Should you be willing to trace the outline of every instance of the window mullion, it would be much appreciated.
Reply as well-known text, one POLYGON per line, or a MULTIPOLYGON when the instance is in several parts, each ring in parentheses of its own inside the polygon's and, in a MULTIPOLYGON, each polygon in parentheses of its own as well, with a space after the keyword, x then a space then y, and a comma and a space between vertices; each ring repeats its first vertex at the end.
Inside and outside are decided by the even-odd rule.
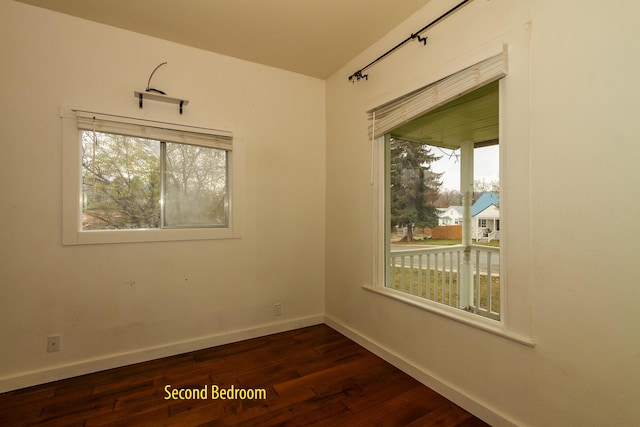
POLYGON ((225 220, 225 224, 227 227, 231 225, 230 216, 231 208, 230 193, 231 193, 230 188, 230 179, 232 168, 232 163, 230 158, 233 154, 229 151, 225 151, 225 185, 226 189, 224 198, 225 220))
POLYGON ((165 197, 166 185, 165 183, 166 179, 166 143, 161 141, 160 144, 160 221, 159 228, 165 228, 165 205, 166 195, 165 197))
POLYGON ((391 281, 395 276, 395 267, 392 263, 390 240, 391 240, 391 186, 390 187, 391 177, 390 140, 390 134, 385 134, 383 143, 384 151, 384 206, 384 231, 385 259, 384 263, 385 267, 385 278, 384 285, 388 286, 392 283, 391 281))

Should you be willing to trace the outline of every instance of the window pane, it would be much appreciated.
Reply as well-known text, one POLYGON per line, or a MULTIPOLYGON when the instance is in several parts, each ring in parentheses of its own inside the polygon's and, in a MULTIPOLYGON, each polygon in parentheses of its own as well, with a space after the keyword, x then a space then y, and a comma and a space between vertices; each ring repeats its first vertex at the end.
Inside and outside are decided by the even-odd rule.
POLYGON ((82 130, 80 134, 82 145, 82 230, 158 228, 160 215, 159 207, 160 193, 160 142, 141 138, 82 130))
POLYGON ((164 227, 215 227, 228 225, 227 151, 219 149, 205 147, 171 143, 166 143, 164 186, 164 227))

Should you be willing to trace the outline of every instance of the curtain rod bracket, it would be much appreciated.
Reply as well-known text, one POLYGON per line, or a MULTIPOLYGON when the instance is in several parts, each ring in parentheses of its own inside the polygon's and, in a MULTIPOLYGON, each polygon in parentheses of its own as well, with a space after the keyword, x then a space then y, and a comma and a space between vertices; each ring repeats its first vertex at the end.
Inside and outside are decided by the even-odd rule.
POLYGON ((416 39, 421 42, 426 46, 428 37, 423 37, 419 35, 457 11, 457 10, 474 0, 463 0, 457 5, 446 12, 419 30, 411 35, 401 42, 364 67, 352 74, 348 79, 353 83, 362 79, 368 80, 368 74, 361 74, 366 70, 410 41, 416 39))
POLYGON ((411 35, 411 39, 416 39, 420 42, 422 42, 426 47, 428 37, 422 37, 417 33, 411 35))
POLYGON ((362 74, 362 70, 359 70, 349 77, 349 80, 353 83, 362 79, 368 80, 368 74, 362 74))

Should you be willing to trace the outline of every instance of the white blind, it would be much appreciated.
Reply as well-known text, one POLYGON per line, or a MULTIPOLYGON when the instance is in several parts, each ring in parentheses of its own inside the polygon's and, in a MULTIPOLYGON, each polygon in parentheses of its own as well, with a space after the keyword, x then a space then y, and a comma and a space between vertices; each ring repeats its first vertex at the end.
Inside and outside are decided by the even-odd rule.
POLYGON ((221 149, 228 151, 232 151, 232 135, 228 132, 209 129, 170 124, 94 113, 76 110, 78 129, 151 139, 160 141, 202 146, 221 149))
POLYGON ((369 126, 369 138, 380 136, 454 99, 507 75, 507 60, 506 53, 501 53, 453 74, 374 109, 367 111, 371 122, 369 126))

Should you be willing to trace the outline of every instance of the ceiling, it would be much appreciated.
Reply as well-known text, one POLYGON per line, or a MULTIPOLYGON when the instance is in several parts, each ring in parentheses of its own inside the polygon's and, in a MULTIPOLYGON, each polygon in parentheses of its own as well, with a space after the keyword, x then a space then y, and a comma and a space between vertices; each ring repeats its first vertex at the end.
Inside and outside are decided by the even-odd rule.
POLYGON ((391 134, 394 138, 454 149, 459 148, 463 142, 473 141, 475 147, 479 147, 498 144, 499 138, 499 82, 495 81, 450 102, 393 130, 391 134))
POLYGON ((153 0, 16 0, 29 4, 186 45, 323 79, 330 75, 430 1, 426 0, 153 0))

